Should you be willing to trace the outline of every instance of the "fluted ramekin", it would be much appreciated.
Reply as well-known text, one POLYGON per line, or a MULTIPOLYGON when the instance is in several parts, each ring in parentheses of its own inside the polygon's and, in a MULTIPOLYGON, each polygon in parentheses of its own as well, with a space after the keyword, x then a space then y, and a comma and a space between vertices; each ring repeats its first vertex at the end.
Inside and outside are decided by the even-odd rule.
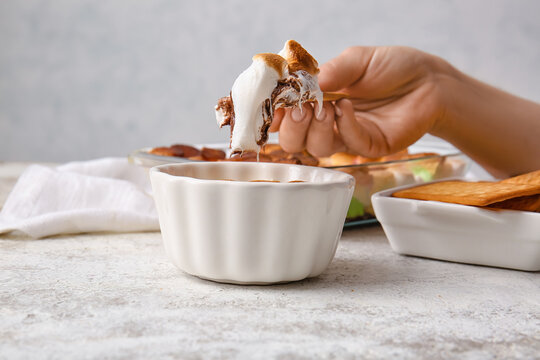
POLYGON ((354 178, 346 173, 320 168, 295 165, 265 163, 201 162, 157 166, 151 169, 150 175, 166 253, 177 267, 188 273, 202 278, 223 282, 251 284, 259 284, 294 281, 319 275, 326 269, 334 256, 354 188, 354 178), (277 180, 281 182, 251 182, 251 180, 277 180), (296 179, 304 182, 287 183, 296 179))

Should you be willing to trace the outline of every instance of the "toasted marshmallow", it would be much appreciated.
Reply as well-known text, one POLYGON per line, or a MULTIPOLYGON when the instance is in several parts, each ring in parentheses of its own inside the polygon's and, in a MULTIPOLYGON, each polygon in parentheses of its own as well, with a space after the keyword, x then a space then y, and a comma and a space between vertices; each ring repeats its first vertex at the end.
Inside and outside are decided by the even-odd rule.
POLYGON ((289 72, 292 73, 301 70, 303 70, 310 74, 310 75, 315 76, 319 73, 318 63, 299 43, 294 40, 288 40, 285 44, 283 48, 278 54, 286 60, 288 64, 289 72))
POLYGON ((232 152, 251 150, 258 150, 259 146, 257 143, 260 138, 260 130, 263 124, 263 103, 269 99, 279 80, 284 76, 287 71, 287 62, 282 58, 281 64, 273 53, 271 57, 264 54, 258 54, 253 57, 253 61, 250 67, 240 74, 234 83, 231 92, 232 101, 234 105, 234 113, 235 118, 233 131, 231 137, 231 146, 232 152))
POLYGON ((231 125, 231 141, 230 146, 233 153, 251 150, 256 151, 266 142, 268 135, 268 129, 273 119, 274 108, 302 106, 304 102, 316 100, 318 105, 318 112, 322 110, 323 95, 319 87, 317 76, 319 71, 317 63, 313 57, 294 40, 289 40, 279 54, 265 53, 254 55, 252 65, 239 75, 232 87, 231 96, 220 99, 215 109, 216 120, 219 126, 231 125))
MULTIPOLYGON (((322 109, 323 99, 323 94, 319 86, 317 76, 319 72, 318 62, 297 42, 294 40, 288 40, 285 44, 283 48, 278 54, 287 60, 289 73, 298 76, 300 87, 300 91, 298 95, 298 106, 301 107, 303 102, 307 100, 316 100, 317 104, 317 111, 319 115, 322 109), (309 98, 304 100, 304 94, 309 94, 309 98)), ((286 94, 287 96, 291 97, 295 95, 286 94)))

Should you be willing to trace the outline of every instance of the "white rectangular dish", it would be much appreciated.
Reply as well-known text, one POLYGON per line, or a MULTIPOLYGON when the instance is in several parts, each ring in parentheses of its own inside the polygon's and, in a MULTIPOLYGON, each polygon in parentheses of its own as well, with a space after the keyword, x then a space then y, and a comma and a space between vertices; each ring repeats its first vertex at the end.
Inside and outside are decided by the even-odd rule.
POLYGON ((487 210, 476 207, 432 201, 413 200, 392 197, 393 192, 413 186, 409 185, 382 191, 372 195, 372 202, 377 219, 381 224, 393 250, 397 253, 450 261, 531 271, 540 271, 540 213, 510 210, 487 210))

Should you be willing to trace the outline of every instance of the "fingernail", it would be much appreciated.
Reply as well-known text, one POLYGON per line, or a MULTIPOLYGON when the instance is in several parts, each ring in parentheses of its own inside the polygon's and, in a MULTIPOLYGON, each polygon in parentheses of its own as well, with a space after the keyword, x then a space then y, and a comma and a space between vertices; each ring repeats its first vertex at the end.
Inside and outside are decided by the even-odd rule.
POLYGON ((337 106, 335 106, 335 114, 339 117, 343 116, 343 113, 341 109, 337 106))
POLYGON ((303 119, 304 115, 302 109, 298 107, 295 107, 291 113, 291 116, 294 121, 299 122, 303 119))
POLYGON ((323 106, 323 108, 319 111, 319 109, 318 108, 315 112, 315 118, 320 121, 323 121, 325 119, 326 115, 326 111, 323 106))

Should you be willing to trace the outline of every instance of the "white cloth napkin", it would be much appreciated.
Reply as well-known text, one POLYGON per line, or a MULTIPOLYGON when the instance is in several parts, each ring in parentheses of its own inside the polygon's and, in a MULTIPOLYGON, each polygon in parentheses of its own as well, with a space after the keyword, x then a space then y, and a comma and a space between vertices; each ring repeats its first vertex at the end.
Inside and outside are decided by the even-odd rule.
POLYGON ((35 238, 60 234, 104 231, 125 232, 159 230, 158 218, 151 192, 149 177, 146 169, 130 164, 124 158, 106 158, 90 161, 70 163, 53 168, 37 165, 31 165, 22 173, 0 212, 0 234, 15 230, 19 230, 35 238))

